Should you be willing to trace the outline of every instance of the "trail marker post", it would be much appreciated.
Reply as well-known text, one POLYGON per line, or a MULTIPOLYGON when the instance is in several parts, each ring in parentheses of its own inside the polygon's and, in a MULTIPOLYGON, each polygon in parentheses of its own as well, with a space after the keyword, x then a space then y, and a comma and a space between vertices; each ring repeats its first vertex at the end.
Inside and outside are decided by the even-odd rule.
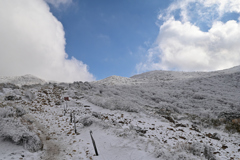
POLYGON ((72 110, 70 113, 70 123, 72 123, 72 110))
POLYGON ((90 131, 90 134, 92 141, 95 152, 96 156, 98 156, 98 153, 95 141, 93 138, 92 133, 92 131, 90 131))
POLYGON ((74 123, 74 129, 76 135, 77 133, 76 126, 75 113, 73 113, 74 123))

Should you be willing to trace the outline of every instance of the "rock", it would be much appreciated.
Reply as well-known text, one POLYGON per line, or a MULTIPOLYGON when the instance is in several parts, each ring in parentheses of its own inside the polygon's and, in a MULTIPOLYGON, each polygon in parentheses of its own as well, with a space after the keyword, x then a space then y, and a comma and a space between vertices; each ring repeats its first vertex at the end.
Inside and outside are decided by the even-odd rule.
POLYGON ((221 140, 221 135, 218 133, 213 133, 212 135, 212 139, 221 140))
POLYGON ((136 132, 140 134, 144 134, 148 131, 146 130, 145 130, 138 126, 132 126, 132 129, 136 131, 136 132))
POLYGON ((222 146, 223 151, 224 150, 229 147, 224 144, 222 146))
POLYGON ((207 137, 212 138, 213 135, 210 133, 206 134, 207 137))
POLYGON ((92 112, 92 116, 97 117, 95 118, 100 118, 102 116, 100 114, 96 112, 92 112))
POLYGON ((207 136, 207 137, 218 140, 221 140, 221 135, 218 133, 212 133, 214 134, 209 133, 205 135, 207 136))
POLYGON ((82 119, 79 121, 79 122, 83 124, 83 126, 87 127, 91 125, 92 125, 93 122, 90 117, 86 117, 82 119))
POLYGON ((61 101, 58 101, 54 104, 57 105, 61 105, 61 101))
POLYGON ((192 120, 192 123, 196 125, 200 125, 201 123, 201 121, 197 120, 192 120))
POLYGON ((175 124, 175 121, 173 117, 169 116, 162 116, 169 121, 170 122, 171 122, 175 124))
POLYGON ((180 123, 178 123, 174 126, 177 127, 187 127, 187 125, 180 123))
POLYGON ((190 129, 200 133, 201 131, 200 132, 200 127, 196 125, 193 124, 191 128, 190 129))
POLYGON ((5 99, 7 101, 13 101, 17 98, 14 96, 6 96, 5 99))

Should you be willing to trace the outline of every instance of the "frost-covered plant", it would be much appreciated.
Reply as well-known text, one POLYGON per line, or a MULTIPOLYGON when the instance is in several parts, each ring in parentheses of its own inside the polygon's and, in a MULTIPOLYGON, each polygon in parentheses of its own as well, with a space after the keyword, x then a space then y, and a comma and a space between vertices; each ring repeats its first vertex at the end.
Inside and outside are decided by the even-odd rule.
POLYGON ((131 101, 128 101, 123 99, 119 97, 118 98, 116 97, 105 98, 97 97, 89 97, 88 100, 92 103, 96 105, 98 105, 104 108, 112 110, 121 110, 129 112, 139 112, 140 108, 138 104, 131 101))
POLYGON ((91 118, 92 117, 85 117, 83 118, 82 118, 79 122, 83 124, 83 126, 87 127, 91 125, 92 125, 93 121, 91 118))
POLYGON ((16 116, 19 117, 24 116, 22 115, 26 114, 26 111, 22 108, 24 107, 18 106, 16 108, 16 116))
POLYGON ((24 146, 24 148, 32 152, 35 152, 41 149, 42 149, 42 143, 39 137, 33 132, 32 132, 25 126, 21 123, 20 118, 14 118, 16 119, 10 118, 2 118, 0 122, 0 136, 4 138, 6 140, 10 140, 17 144, 20 144, 24 146))
POLYGON ((204 155, 206 159, 211 160, 216 160, 216 157, 213 153, 215 149, 214 148, 207 145, 204 145, 204 155))
POLYGON ((0 108, 0 117, 5 118, 9 117, 13 117, 16 113, 16 110, 12 107, 6 106, 8 107, 2 108, 0 108))
POLYGON ((204 145, 200 143, 195 143, 191 144, 188 144, 182 145, 182 147, 185 151, 186 150, 196 156, 203 156, 207 159, 210 160, 216 160, 216 156, 212 153, 216 150, 214 148, 207 145, 204 145), (203 152, 203 155, 202 154, 203 152))
POLYGON ((190 152, 191 153, 196 156, 201 156, 201 152, 202 154, 204 150, 204 146, 202 144, 198 143, 192 143, 194 144, 190 145, 188 149, 190 152))
POLYGON ((26 98, 27 98, 31 101, 35 99, 36 97, 36 95, 34 93, 29 90, 25 92, 25 94, 26 98))
POLYGON ((18 106, 14 108, 9 106, 2 108, 0 108, 0 117, 5 118, 12 117, 16 116, 19 117, 25 114, 26 114, 26 112, 22 107, 18 106))

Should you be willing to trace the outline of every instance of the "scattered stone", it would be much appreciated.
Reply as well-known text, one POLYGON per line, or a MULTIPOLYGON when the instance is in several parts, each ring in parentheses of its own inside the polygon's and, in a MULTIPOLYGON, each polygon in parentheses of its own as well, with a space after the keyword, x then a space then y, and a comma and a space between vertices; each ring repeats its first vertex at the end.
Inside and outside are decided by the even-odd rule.
POLYGON ((178 123, 174 126, 177 127, 187 127, 187 125, 180 123, 178 123))
POLYGON ((212 133, 214 134, 209 133, 205 135, 208 137, 216 140, 221 140, 221 137, 219 133, 212 133))
POLYGON ((137 133, 142 134, 147 134, 145 133, 149 130, 145 130, 138 126, 132 126, 132 129, 136 131, 137 133))
POLYGON ((14 101, 16 98, 16 96, 6 96, 5 99, 7 101, 14 101))
POLYGON ((170 122, 171 122, 175 124, 175 121, 173 117, 169 116, 162 116, 169 121, 170 122))
POLYGON ((218 133, 213 133, 212 138, 212 139, 221 140, 221 135, 218 133))
POLYGON ((172 128, 168 128, 166 129, 171 130, 175 132, 176 131, 172 128))
POLYGON ((95 118, 100 118, 102 116, 100 114, 96 112, 92 112, 92 116, 97 117, 95 118))
POLYGON ((179 131, 184 132, 184 130, 183 129, 179 129, 175 131, 179 131))
POLYGON ((196 125, 193 124, 191 128, 190 129, 195 131, 201 133, 200 128, 196 125))
POLYGON ((93 122, 90 117, 86 117, 82 119, 79 121, 79 122, 83 124, 83 126, 87 127, 91 125, 92 125, 93 122))
POLYGON ((61 101, 58 101, 54 104, 57 105, 61 105, 61 101))
POLYGON ((210 133, 206 134, 207 137, 212 138, 213 135, 210 133))
POLYGON ((182 136, 179 136, 179 138, 186 140, 186 138, 182 136))
POLYGON ((229 147, 224 144, 222 146, 223 151, 224 150, 229 147))

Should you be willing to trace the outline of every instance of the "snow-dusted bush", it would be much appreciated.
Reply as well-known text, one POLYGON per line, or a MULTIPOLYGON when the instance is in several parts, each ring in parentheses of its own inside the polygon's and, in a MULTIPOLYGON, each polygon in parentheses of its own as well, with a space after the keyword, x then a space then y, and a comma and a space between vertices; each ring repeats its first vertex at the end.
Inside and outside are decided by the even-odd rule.
POLYGON ((0 117, 5 118, 10 117, 14 117, 15 113, 16 115, 16 110, 12 107, 6 106, 8 107, 0 108, 0 117))
POLYGON ((206 159, 211 160, 216 160, 216 156, 212 153, 216 150, 214 148, 207 145, 204 145, 204 155, 206 159))
POLYGON ((199 160, 200 158, 199 156, 195 156, 186 152, 187 151, 181 150, 169 151, 163 148, 164 149, 158 148, 159 149, 155 150, 154 155, 156 158, 163 160, 199 160))
POLYGON ((194 156, 201 157, 203 156, 204 157, 208 160, 216 160, 216 156, 212 153, 216 150, 214 148, 209 146, 205 144, 198 143, 195 143, 191 144, 182 144, 180 145, 181 151, 185 151, 184 150, 193 154, 194 156))
POLYGON ((26 111, 22 108, 24 107, 18 106, 16 108, 16 116, 19 117, 24 116, 22 115, 26 114, 26 111))
POLYGON ((35 93, 29 90, 28 89, 25 93, 26 98, 27 98, 31 101, 35 99, 36 97, 36 95, 34 94, 35 93))
POLYGON ((8 107, 0 108, 0 117, 5 118, 12 117, 16 116, 19 117, 27 113, 26 112, 21 106, 14 107, 16 108, 10 106, 6 106, 8 107))
POLYGON ((194 144, 190 145, 188 149, 190 152, 191 153, 196 156, 201 156, 201 155, 204 151, 204 146, 200 143, 192 143, 194 144))
POLYGON ((87 127, 91 125, 92 125, 93 121, 91 117, 85 117, 79 120, 79 122, 83 124, 83 126, 87 127))
POLYGON ((2 118, 0 122, 0 136, 4 138, 6 140, 10 140, 17 144, 20 144, 24 146, 24 148, 32 152, 35 152, 41 149, 43 145, 39 137, 33 132, 32 132, 25 126, 21 123, 20 118, 2 118))
POLYGON ((139 112, 140 108, 137 103, 135 103, 131 101, 122 99, 121 97, 108 97, 110 98, 105 97, 105 98, 95 96, 97 97, 95 97, 93 96, 88 98, 88 101, 94 104, 102 107, 107 109, 114 110, 121 110, 129 112, 139 112))

